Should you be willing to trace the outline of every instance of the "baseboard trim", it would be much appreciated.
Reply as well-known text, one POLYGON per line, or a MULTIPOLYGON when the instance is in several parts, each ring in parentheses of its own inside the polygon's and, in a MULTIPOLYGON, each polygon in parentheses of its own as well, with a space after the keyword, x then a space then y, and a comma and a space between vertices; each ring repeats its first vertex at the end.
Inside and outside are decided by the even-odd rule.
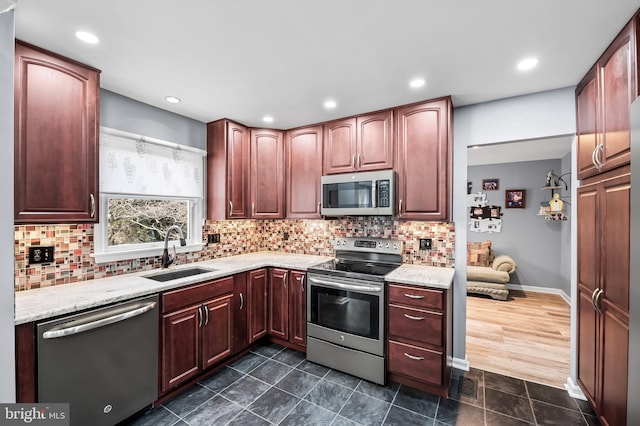
POLYGON ((535 286, 524 285, 514 284, 506 284, 507 288, 510 290, 518 290, 534 292, 552 294, 556 294, 562 297, 567 304, 571 305, 571 299, 564 291, 560 289, 543 287, 535 286))
POLYGON ((570 376, 569 378, 568 376, 566 384, 565 382, 565 388, 568 392, 570 396, 574 398, 583 400, 587 400, 587 399, 582 390, 573 380, 570 376))
POLYGON ((465 355, 465 359, 456 358, 452 358, 452 362, 451 366, 454 368, 465 371, 469 371, 470 367, 469 363, 465 355))

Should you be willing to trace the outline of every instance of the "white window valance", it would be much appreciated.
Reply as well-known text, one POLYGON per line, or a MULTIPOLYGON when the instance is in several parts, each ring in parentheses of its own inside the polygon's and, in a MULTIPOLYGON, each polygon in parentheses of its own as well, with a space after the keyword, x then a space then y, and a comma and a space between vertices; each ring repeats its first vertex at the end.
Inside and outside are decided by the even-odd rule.
POLYGON ((161 196, 195 197, 204 198, 204 165, 206 151, 188 146, 108 128, 101 126, 100 137, 100 192, 116 194, 135 194, 161 196))

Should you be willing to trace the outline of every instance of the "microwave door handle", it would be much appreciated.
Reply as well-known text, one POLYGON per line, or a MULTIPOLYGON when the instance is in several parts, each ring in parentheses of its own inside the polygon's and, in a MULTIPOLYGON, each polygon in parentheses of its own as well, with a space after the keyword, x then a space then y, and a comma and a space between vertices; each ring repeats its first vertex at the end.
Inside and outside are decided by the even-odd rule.
POLYGON ((371 193, 372 201, 372 207, 375 208, 377 207, 377 188, 376 190, 377 185, 377 181, 373 179, 372 184, 372 195, 371 193))

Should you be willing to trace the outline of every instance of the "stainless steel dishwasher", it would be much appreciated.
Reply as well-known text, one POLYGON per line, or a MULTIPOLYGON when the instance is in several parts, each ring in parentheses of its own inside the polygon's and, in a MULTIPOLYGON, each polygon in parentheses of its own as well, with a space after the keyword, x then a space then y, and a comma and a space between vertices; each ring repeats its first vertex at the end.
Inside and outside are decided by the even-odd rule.
POLYGON ((114 425, 149 405, 157 399, 159 296, 155 295, 37 324, 37 379, 38 403, 70 403, 70 424, 75 426, 96 425, 114 425))

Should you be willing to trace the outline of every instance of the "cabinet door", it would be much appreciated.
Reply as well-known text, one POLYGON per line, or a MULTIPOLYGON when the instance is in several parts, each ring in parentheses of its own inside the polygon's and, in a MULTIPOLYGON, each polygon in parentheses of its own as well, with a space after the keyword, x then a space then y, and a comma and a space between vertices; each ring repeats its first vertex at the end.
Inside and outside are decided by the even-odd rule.
POLYGON ((242 273, 234 275, 234 289, 233 336, 233 354, 238 353, 243 350, 249 345, 248 336, 248 304, 247 281, 247 273, 242 273))
POLYGON ((577 332, 578 356, 577 360, 578 368, 578 380, 583 390, 590 401, 596 406, 597 382, 599 376, 597 372, 597 352, 599 336, 598 334, 599 330, 598 323, 599 318, 592 302, 593 291, 579 284, 578 289, 578 310, 577 319, 578 325, 577 332))
POLYGON ((226 142, 227 150, 226 178, 225 180, 227 188, 226 192, 227 198, 225 209, 228 208, 226 217, 229 219, 237 219, 249 217, 249 210, 248 206, 249 200, 249 161, 250 157, 249 134, 247 128, 232 122, 227 122, 226 142))
POLYGON ((251 130, 251 218, 284 218, 284 145, 282 132, 270 130, 251 130))
POLYGON ((599 227, 600 229, 598 210, 598 188, 597 184, 591 184, 577 188, 577 241, 578 283, 584 287, 586 291, 593 292, 600 284, 599 274, 600 268, 600 261, 598 252, 599 244, 599 227))
POLYGON ((183 309, 170 314, 162 315, 162 392, 172 388, 198 374, 200 369, 200 356, 201 352, 199 328, 202 320, 200 305, 183 309))
POLYGON ((324 124, 323 149, 324 153, 323 174, 327 174, 348 173, 356 170, 356 158, 357 154, 356 139, 356 122, 355 118, 349 118, 329 122, 324 124))
POLYGON ((283 339, 288 341, 288 271, 283 269, 270 269, 269 280, 269 335, 283 339))
POLYGON ((601 159, 605 163, 601 171, 610 170, 630 162, 630 106, 635 98, 635 61, 632 55, 632 24, 630 23, 609 47, 605 52, 598 64, 599 68, 601 86, 600 91, 602 95, 602 126, 604 149, 601 159))
POLYGON ((15 223, 57 223, 98 222, 98 166, 99 98, 99 71, 32 46, 17 42, 15 49, 15 158, 15 223))
POLYGON ((299 271, 291 271, 289 282, 289 313, 288 317, 289 321, 289 341, 302 346, 306 346, 306 273, 299 271))
POLYGON ((600 142, 601 136, 598 129, 599 125, 598 120, 599 109, 598 104, 599 100, 598 91, 597 68, 593 67, 580 83, 576 90, 577 136, 577 148, 578 178, 583 179, 597 173, 593 157, 595 154, 596 147, 600 142))
POLYGON ((601 370, 602 384, 599 405, 600 420, 602 424, 615 425, 621 425, 626 424, 627 410, 628 364, 629 334, 629 320, 628 315, 622 313, 611 305, 605 299, 601 305, 602 313, 602 350, 601 370))
POLYGON ((322 168, 322 130, 321 125, 307 128, 294 130, 287 133, 285 141, 286 155, 286 168, 287 218, 301 218, 316 219, 320 218, 320 196, 322 168))
POLYGON ((397 147, 398 197, 398 216, 402 219, 431 220, 447 220, 449 215, 450 193, 451 131, 451 103, 449 97, 429 102, 404 107, 397 109, 397 147))
POLYGON ((202 328, 202 369, 205 369, 217 363, 232 354, 233 342, 233 294, 229 294, 224 296, 204 303, 202 307, 204 316, 202 328))
POLYGON ((247 302, 249 330, 249 345, 267 334, 267 304, 268 276, 266 268, 249 272, 248 289, 248 298, 247 302))
POLYGON ((393 167, 393 143, 392 132, 393 114, 392 110, 386 110, 381 112, 357 117, 357 142, 356 167, 358 171, 369 171, 374 170, 389 169, 393 167))

